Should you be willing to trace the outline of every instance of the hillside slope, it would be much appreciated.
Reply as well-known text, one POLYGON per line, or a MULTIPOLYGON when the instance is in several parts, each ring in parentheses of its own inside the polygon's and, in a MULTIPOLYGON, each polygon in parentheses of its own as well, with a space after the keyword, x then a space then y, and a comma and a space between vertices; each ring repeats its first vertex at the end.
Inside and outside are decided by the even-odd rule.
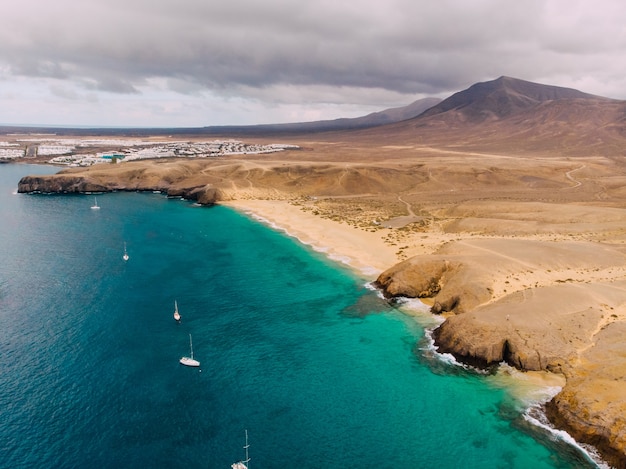
POLYGON ((453 150, 504 153, 514 155, 543 154, 557 156, 599 155, 615 157, 623 155, 626 147, 626 102, 592 95, 572 89, 534 83, 507 77, 501 77, 495 80, 477 84, 455 94, 410 120, 355 133, 352 138, 406 145, 430 145, 453 150))

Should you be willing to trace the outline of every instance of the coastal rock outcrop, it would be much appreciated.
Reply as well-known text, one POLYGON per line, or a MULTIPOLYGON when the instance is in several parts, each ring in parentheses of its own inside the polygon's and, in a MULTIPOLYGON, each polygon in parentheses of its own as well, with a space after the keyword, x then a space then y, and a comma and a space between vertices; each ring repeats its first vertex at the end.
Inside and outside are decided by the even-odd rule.
POLYGON ((375 282, 376 286, 381 289, 386 297, 434 298, 434 303, 430 311, 436 314, 451 312, 459 314, 489 300, 492 297, 487 283, 483 281, 484 275, 460 260, 451 260, 452 256, 440 255, 431 256, 416 256, 399 263, 380 274, 375 282))
POLYGON ((197 184, 191 185, 183 183, 172 183, 160 180, 147 184, 138 184, 127 177, 110 178, 104 182, 95 180, 87 176, 61 172, 53 175, 39 176, 25 176, 18 182, 18 193, 77 193, 123 191, 147 191, 156 190, 167 193, 168 196, 179 197, 195 201, 203 205, 211 205, 226 198, 223 191, 209 184, 197 184))
POLYGON ((377 287, 381 288, 387 297, 395 297, 402 296, 414 298, 429 298, 434 296, 439 293, 445 280, 445 274, 452 275, 458 265, 453 265, 448 261, 444 259, 425 259, 414 257, 397 264, 379 275, 375 283, 377 287))
POLYGON ((565 375, 567 384, 546 407, 548 417, 557 427, 567 429, 578 441, 594 445, 614 467, 626 468, 626 366, 623 358, 626 354, 626 304, 625 253, 619 246, 581 241, 562 241, 554 243, 531 240, 477 240, 447 244, 432 256, 419 256, 403 262, 380 275, 378 284, 388 296, 401 295, 426 296, 433 292, 434 310, 439 304, 447 319, 434 331, 433 337, 440 352, 453 354, 461 361, 483 367, 506 362, 523 371, 545 370, 565 375), (456 295, 460 298, 456 304, 450 303, 456 295))
POLYGON ((59 174, 53 177, 47 176, 26 176, 21 179, 18 184, 18 193, 30 193, 34 192, 47 193, 73 193, 96 192, 107 192, 111 190, 107 186, 91 180, 82 176, 64 175, 59 174))
POLYGON ((560 393, 546 405, 546 412, 551 421, 561 428, 565 429, 578 441, 590 444, 600 449, 604 457, 615 468, 626 468, 626 403, 625 396, 626 366, 622 358, 626 355, 626 322, 617 322, 606 325, 595 337, 595 345, 582 353, 580 364, 566 371, 566 384, 560 393))
POLYGON ((167 189, 167 195, 173 197, 181 197, 188 200, 193 200, 203 205, 211 205, 225 199, 224 192, 210 185, 202 185, 195 187, 171 187, 167 189))
POLYGON ((535 289, 532 293, 528 291, 517 292, 500 299, 478 307, 464 314, 451 316, 433 332, 435 342, 440 351, 450 353, 462 360, 480 366, 488 366, 504 362, 526 371, 546 370, 561 373, 577 361, 578 351, 588 345, 591 333, 607 315, 606 307, 599 306, 596 301, 601 301, 605 305, 610 304, 613 289, 622 287, 614 283, 594 286, 595 293, 591 296, 577 285, 563 284, 535 289))

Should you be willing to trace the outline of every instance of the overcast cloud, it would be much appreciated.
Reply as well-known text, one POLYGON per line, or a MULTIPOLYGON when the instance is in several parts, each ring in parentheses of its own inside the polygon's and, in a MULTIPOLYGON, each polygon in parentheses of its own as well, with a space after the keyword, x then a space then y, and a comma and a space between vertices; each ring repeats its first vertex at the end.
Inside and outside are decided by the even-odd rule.
POLYGON ((566 87, 613 98, 626 99, 626 4, 621 0, 378 0, 263 0, 22 0, 5 4, 0 20, 0 124, 22 124, 132 126, 193 126, 290 122, 358 116, 391 107, 403 106, 426 96, 446 97, 474 83, 494 79, 502 75, 566 87))

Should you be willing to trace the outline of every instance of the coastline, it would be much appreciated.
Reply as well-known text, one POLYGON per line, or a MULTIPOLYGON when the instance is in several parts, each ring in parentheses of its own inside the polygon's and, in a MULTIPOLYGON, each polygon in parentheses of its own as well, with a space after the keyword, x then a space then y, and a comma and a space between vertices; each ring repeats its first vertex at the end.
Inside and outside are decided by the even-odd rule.
MULTIPOLYGON (((66 170, 54 176, 23 178, 17 192, 160 191, 204 204, 217 203, 233 207, 283 231, 353 269, 370 282, 382 271, 393 281, 413 288, 415 296, 429 296, 442 305, 445 321, 436 340, 444 351, 471 362, 494 364, 505 361, 522 370, 549 370, 565 374, 567 381, 563 391, 551 401, 549 420, 582 442, 594 444, 615 467, 625 467, 626 423, 621 419, 626 410, 623 388, 619 389, 626 371, 626 346, 620 339, 626 326, 626 220, 622 192, 611 190, 598 197, 594 187, 609 185, 622 168, 592 158, 586 159, 585 179, 574 184, 566 175, 581 165, 579 161, 520 159, 483 155, 481 159, 429 158, 409 180, 414 192, 407 193, 407 181, 389 177, 389 167, 310 161, 303 151, 289 160, 247 159, 137 162, 100 168, 66 170), (493 179, 492 166, 523 182, 540 178, 545 184, 507 184, 493 179), (412 218, 412 224, 385 228, 387 221, 412 218), (441 275, 441 265, 454 267, 441 275), (425 183, 415 184, 420 173, 425 183), (478 171, 481 179, 467 173, 478 171), (450 166, 460 170, 450 174, 450 166)), ((408 171, 401 159, 397 171, 408 171)))
MULTIPOLYGON (((371 281, 375 280, 379 274, 400 261, 396 250, 385 241, 385 231, 367 232, 344 223, 323 218, 285 200, 238 199, 220 202, 220 204, 232 208, 273 228, 282 231, 318 251, 326 254, 330 259, 348 266, 356 273, 371 281)), ((544 370, 536 371, 522 371, 505 364, 500 364, 495 373, 485 376, 488 385, 497 388, 503 388, 514 401, 529 424, 583 453, 591 461, 601 467, 610 467, 601 458, 595 449, 579 443, 567 431, 555 427, 547 421, 543 408, 545 404, 562 390, 566 383, 565 375, 544 370), (531 412, 543 414, 539 420, 531 416, 531 412)), ((424 325, 425 329, 432 328, 441 317, 428 312, 430 299, 423 301, 415 299, 421 303, 418 307, 414 305, 400 306, 401 311, 424 325)), ((452 362, 462 366, 455 359, 448 360, 436 350, 432 338, 430 347, 442 362, 452 362)), ((441 243, 445 242, 446 238, 442 236, 441 243)))
POLYGON ((237 199, 239 200, 220 201, 220 205, 228 206, 284 232, 316 250, 324 253, 332 260, 343 263, 362 275, 365 279, 373 281, 383 271, 398 262, 394 247, 387 245, 384 240, 384 231, 368 232, 351 226, 347 224, 329 220, 305 211, 285 200, 237 199))

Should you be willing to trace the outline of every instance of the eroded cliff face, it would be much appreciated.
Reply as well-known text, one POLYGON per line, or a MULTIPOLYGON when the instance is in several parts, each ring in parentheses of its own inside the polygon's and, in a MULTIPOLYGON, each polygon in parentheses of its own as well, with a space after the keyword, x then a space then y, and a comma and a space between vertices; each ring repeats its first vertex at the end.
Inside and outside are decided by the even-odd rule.
POLYGON ((563 389, 546 407, 548 417, 561 428, 565 428, 578 441, 586 442, 599 448, 607 461, 613 466, 619 468, 626 468, 626 365, 624 359, 626 355, 626 323, 613 323, 605 325, 596 337, 596 345, 585 350, 581 354, 580 363, 566 372, 567 381, 563 389))
POLYGON ((560 373, 577 361, 578 350, 588 345, 593 331, 601 322, 608 311, 595 303, 596 299, 609 299, 612 288, 622 288, 626 283, 618 285, 606 285, 604 291, 598 286, 597 292, 592 298, 576 285, 561 285, 536 289, 532 294, 517 292, 499 300, 479 306, 467 313, 448 317, 444 323, 434 332, 435 341, 442 351, 451 353, 463 360, 482 366, 490 366, 504 361, 523 371, 539 371, 544 370, 560 373))
POLYGON ((77 193, 123 191, 152 191, 157 190, 163 192, 172 197, 180 197, 197 202, 204 205, 211 205, 225 199, 223 191, 208 184, 193 185, 171 184, 161 181, 155 184, 146 184, 142 185, 130 184, 124 179, 113 179, 105 183, 93 180, 86 176, 59 173, 54 175, 40 176, 25 176, 18 182, 18 192, 23 193, 77 193))
POLYGON ((74 193, 97 192, 109 192, 111 189, 102 184, 91 181, 81 176, 65 175, 56 175, 52 176, 27 176, 22 178, 18 184, 18 193, 25 193, 39 192, 43 193, 74 193))
POLYGON ((193 200, 203 205, 212 205, 226 198, 221 190, 209 185, 202 185, 204 186, 192 187, 171 187, 166 190, 167 195, 175 197, 178 196, 188 200, 193 200))
POLYGON ((388 297, 395 297, 402 296, 416 298, 430 298, 435 296, 440 292, 442 287, 446 282, 446 277, 452 277, 458 269, 458 264, 453 265, 444 258, 436 259, 430 258, 415 257, 399 263, 380 274, 376 282, 377 286, 383 290, 384 294, 388 297))
POLYGON ((540 243, 523 240, 488 244, 479 240, 458 246, 448 246, 432 256, 419 256, 400 263, 379 275, 377 283, 387 297, 402 296, 430 298, 446 319, 433 334, 439 351, 454 354, 459 360, 479 366, 488 366, 506 362, 522 370, 547 370, 565 375, 567 385, 547 406, 547 415, 558 427, 567 429, 578 441, 595 445, 615 467, 626 467, 626 319, 626 280, 624 276, 626 257, 621 249, 611 246, 581 242, 540 243))
POLYGON ((436 314, 450 312, 461 313, 489 300, 492 297, 487 285, 480 282, 472 281, 471 278, 480 273, 451 256, 442 255, 416 256, 400 263, 381 273, 374 284, 380 288, 385 296, 390 298, 402 296, 414 298, 433 298, 435 303, 430 310, 436 314))

